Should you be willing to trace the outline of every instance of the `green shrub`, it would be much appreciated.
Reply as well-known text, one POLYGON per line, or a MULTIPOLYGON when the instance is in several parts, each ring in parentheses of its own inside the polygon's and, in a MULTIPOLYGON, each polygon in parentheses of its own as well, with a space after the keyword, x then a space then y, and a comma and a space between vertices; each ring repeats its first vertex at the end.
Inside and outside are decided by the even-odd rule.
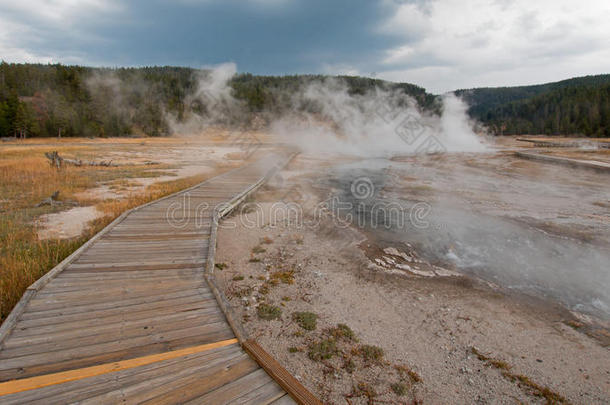
POLYGON ((310 312, 296 312, 292 314, 292 319, 303 329, 311 331, 316 329, 317 320, 318 316, 314 313, 310 312))
POLYGON ((280 308, 275 306, 262 303, 264 304, 260 304, 257 310, 258 317, 265 320, 271 320, 280 319, 282 312, 280 308))
POLYGON ((384 352, 382 348, 376 346, 370 345, 361 345, 358 349, 358 354, 366 361, 373 361, 378 362, 384 357, 384 352))
POLYGON ((330 338, 313 343, 309 345, 308 357, 312 360, 317 361, 326 360, 332 358, 336 354, 337 350, 336 343, 334 339, 330 338))
POLYGON ((391 384, 391 388, 394 393, 399 396, 403 396, 407 394, 408 390, 408 388, 406 384, 402 383, 398 382, 400 383, 395 383, 391 384))
POLYGON ((357 341, 355 334, 347 325, 343 324, 339 324, 334 328, 329 328, 328 333, 336 339, 342 339, 350 341, 357 341))

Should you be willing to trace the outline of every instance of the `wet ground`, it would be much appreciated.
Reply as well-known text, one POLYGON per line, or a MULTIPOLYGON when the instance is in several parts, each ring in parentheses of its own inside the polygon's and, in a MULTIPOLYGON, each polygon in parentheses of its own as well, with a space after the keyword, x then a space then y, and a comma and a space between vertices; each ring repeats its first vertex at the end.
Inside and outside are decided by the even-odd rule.
MULTIPOLYGON (((518 159, 508 148, 502 147, 483 154, 452 154, 396 157, 392 159, 371 159, 339 164, 325 171, 328 176, 318 181, 318 187, 339 198, 335 208, 344 203, 351 208, 349 219, 373 233, 380 240, 407 243, 415 247, 419 254, 432 263, 486 280, 509 290, 559 302, 569 309, 591 315, 605 321, 610 320, 610 176, 605 173, 540 162, 518 159)), ((338 215, 348 215, 346 210, 338 215)))

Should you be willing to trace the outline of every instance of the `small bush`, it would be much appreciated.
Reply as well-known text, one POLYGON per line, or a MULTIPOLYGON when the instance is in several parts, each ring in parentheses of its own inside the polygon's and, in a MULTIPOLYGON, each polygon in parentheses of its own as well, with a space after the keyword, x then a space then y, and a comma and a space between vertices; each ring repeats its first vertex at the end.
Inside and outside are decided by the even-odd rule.
POLYGON ((294 284, 294 271, 278 271, 280 272, 275 272, 271 274, 271 282, 275 282, 276 285, 279 281, 285 284, 294 284))
POLYGON ((259 293, 263 295, 267 295, 270 291, 270 289, 268 283, 264 283, 259 289, 259 293))
POLYGON ((394 367, 399 373, 402 379, 406 377, 410 378, 412 382, 417 383, 421 382, 422 380, 418 373, 417 373, 406 366, 402 365, 394 365, 394 367))
POLYGON ((357 384, 357 386, 353 389, 355 395, 360 396, 364 396, 368 398, 369 399, 369 403, 372 403, 372 398, 376 397, 378 395, 377 394, 373 387, 369 384, 363 383, 365 382, 361 382, 357 384))
POLYGON ((317 361, 326 360, 331 358, 337 353, 337 349, 335 340, 331 338, 316 342, 309 345, 308 357, 312 360, 317 361))
POLYGON ((239 276, 235 276, 231 279, 234 281, 240 281, 244 280, 244 276, 240 275, 239 276))
POLYGON ((241 298, 246 297, 251 295, 253 291, 253 287, 245 287, 245 288, 234 290, 229 291, 228 294, 231 297, 241 298))
POLYGON ((384 352, 382 348, 376 346, 370 345, 361 345, 358 349, 358 354, 366 361, 371 361, 378 362, 384 357, 384 352))
POLYGON ((349 341, 357 341, 355 334, 347 325, 343 324, 339 324, 334 328, 330 328, 328 331, 329 334, 336 339, 341 339, 349 341))
POLYGON ((221 271, 225 269, 227 266, 227 264, 225 263, 215 263, 215 268, 216 268, 221 271))
POLYGON ((408 388, 406 384, 402 383, 398 382, 400 383, 395 383, 391 384, 391 388, 394 393, 399 396, 403 396, 407 394, 408 390, 408 388))
POLYGON ((294 353, 299 352, 299 349, 295 347, 289 347, 288 349, 289 353, 294 353))
POLYGON ((252 251, 253 254, 257 254, 266 252, 266 249, 259 245, 253 248, 252 251))
POLYGON ((296 312, 292 314, 292 319, 303 329, 311 331, 316 329, 317 319, 318 318, 317 314, 310 312, 296 312))
POLYGON ((253 263, 257 263, 261 261, 261 259, 255 257, 251 257, 249 260, 249 262, 253 263))
POLYGON ((282 310, 278 307, 267 304, 260 304, 257 310, 258 317, 265 320, 273 320, 281 318, 282 310))
POLYGON ((343 368, 346 372, 350 373, 350 374, 354 372, 356 368, 356 366, 354 362, 351 358, 349 358, 344 361, 343 368))

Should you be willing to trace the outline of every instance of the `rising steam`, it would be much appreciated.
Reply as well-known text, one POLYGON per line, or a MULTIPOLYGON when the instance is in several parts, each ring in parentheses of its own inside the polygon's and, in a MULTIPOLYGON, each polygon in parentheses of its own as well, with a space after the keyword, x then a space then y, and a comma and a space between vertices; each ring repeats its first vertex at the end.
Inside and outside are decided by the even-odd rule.
MULTIPOLYGON (((350 94, 348 86, 338 78, 331 78, 307 84, 288 101, 288 105, 283 105, 281 115, 268 118, 271 133, 278 141, 293 144, 307 152, 318 153, 326 152, 367 157, 403 154, 443 152, 478 152, 486 149, 474 132, 466 114, 466 105, 454 95, 442 96, 442 111, 440 115, 424 112, 414 99, 400 90, 389 90, 377 87, 365 94, 350 94)), ((170 124, 173 131, 181 134, 199 132, 206 127, 224 122, 245 113, 244 104, 232 97, 229 82, 236 72, 235 64, 223 64, 201 73, 197 90, 188 101, 191 105, 206 106, 202 114, 195 113, 181 122, 170 116, 170 124)))

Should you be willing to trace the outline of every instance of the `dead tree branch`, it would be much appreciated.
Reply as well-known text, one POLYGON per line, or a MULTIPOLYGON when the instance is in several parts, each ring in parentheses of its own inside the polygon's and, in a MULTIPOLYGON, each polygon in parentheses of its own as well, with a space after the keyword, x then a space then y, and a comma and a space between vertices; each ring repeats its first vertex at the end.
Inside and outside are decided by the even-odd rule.
POLYGON ((59 169, 65 164, 79 167, 84 166, 93 166, 114 167, 119 166, 111 162, 113 161, 98 161, 100 162, 92 161, 85 161, 78 159, 72 159, 61 157, 57 151, 51 152, 45 152, 45 155, 49 161, 51 165, 59 169))
POLYGON ((58 197, 60 192, 61 191, 57 190, 49 197, 43 200, 34 207, 39 207, 48 205, 53 207, 56 206, 65 206, 63 205, 72 206, 78 206, 79 204, 78 202, 70 200, 60 201, 59 202, 58 197))

